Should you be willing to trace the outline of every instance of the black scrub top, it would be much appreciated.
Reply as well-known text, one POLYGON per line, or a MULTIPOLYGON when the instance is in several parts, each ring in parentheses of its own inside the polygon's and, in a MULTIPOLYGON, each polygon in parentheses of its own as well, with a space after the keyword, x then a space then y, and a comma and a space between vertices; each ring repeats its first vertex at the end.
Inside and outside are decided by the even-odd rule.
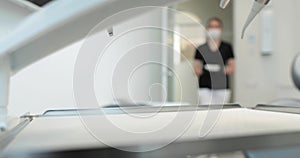
POLYGON ((234 57, 234 53, 231 45, 228 43, 222 41, 219 48, 219 51, 213 52, 210 48, 208 44, 209 43, 206 43, 198 47, 195 54, 195 60, 200 60, 203 64, 203 73, 199 78, 199 88, 220 89, 229 89, 229 83, 228 79, 229 79, 228 75, 225 74, 224 69, 229 59, 233 59, 234 57))

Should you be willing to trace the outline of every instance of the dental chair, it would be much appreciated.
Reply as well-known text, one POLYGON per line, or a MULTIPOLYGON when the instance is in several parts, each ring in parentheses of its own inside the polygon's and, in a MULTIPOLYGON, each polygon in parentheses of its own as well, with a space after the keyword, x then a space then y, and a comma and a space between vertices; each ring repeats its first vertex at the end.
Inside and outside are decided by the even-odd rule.
MULTIPOLYGON (((296 87, 296 88, 300 90, 300 54, 298 54, 295 58, 292 65, 291 69, 291 73, 293 81, 296 87)), ((289 99, 283 99, 275 100, 269 103, 270 105, 285 106, 300 107, 300 98, 293 98, 289 99)))
POLYGON ((300 91, 300 54, 298 54, 295 59, 293 63, 292 72, 292 77, 295 85, 300 91))
MULTIPOLYGON (((300 153, 300 145, 299 147, 295 147, 282 149, 262 150, 249 151, 245 152, 246 157, 249 158, 266 158, 270 157, 274 158, 291 157, 299 157, 300 153)), ((270 102, 269 105, 259 105, 255 108, 258 109, 276 111, 283 111, 289 113, 295 113, 299 114, 300 112, 300 99, 293 98, 291 99, 281 99, 270 102)), ((296 87, 300 90, 300 54, 298 54, 295 58, 292 65, 291 72, 293 81, 296 87)))

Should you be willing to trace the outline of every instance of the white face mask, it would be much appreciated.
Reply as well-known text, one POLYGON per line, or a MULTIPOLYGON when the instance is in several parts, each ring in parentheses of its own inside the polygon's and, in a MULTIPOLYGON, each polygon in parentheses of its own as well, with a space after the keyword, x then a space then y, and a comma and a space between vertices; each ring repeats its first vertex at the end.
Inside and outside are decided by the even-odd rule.
POLYGON ((209 29, 207 32, 208 37, 214 39, 220 39, 222 34, 222 33, 221 29, 209 29))

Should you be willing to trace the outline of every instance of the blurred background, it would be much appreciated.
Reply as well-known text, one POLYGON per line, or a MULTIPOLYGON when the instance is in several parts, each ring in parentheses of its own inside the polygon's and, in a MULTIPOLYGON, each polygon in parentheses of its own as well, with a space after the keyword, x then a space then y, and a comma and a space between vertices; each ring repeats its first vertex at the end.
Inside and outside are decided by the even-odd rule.
MULTIPOLYGON (((109 50, 115 52, 106 58, 108 62, 101 66, 105 68, 95 72, 96 84, 95 91, 101 105, 115 104, 115 100, 121 100, 125 103, 135 102, 119 92, 117 98, 113 93, 115 88, 110 84, 115 67, 109 66, 110 62, 119 60, 117 56, 124 54, 124 46, 135 46, 134 42, 127 44, 135 39, 145 39, 159 42, 167 45, 168 49, 162 47, 151 50, 146 47, 132 50, 131 55, 125 59, 125 63, 152 59, 150 60, 165 64, 168 68, 155 65, 148 65, 145 69, 135 72, 132 83, 127 86, 118 86, 116 91, 125 93, 129 90, 138 103, 159 103, 198 104, 197 79, 193 71, 192 66, 195 53, 195 46, 205 43, 206 37, 204 25, 209 18, 218 17, 224 21, 223 39, 232 44, 235 53, 236 65, 236 72, 230 79, 233 94, 230 102, 240 104, 245 107, 251 107, 261 103, 267 103, 284 98, 300 98, 300 93, 294 85, 291 76, 291 67, 293 59, 300 51, 300 47, 298 43, 300 36, 300 22, 296 19, 300 13, 300 0, 274 0, 257 18, 250 26, 245 37, 241 39, 242 27, 250 10, 252 0, 234 0, 226 10, 218 9, 219 0, 191 0, 169 7, 170 10, 179 10, 176 13, 164 10, 159 10, 140 15, 115 27, 114 30, 116 34, 124 32, 131 28, 148 25, 165 26, 179 33, 185 35, 189 40, 184 39, 173 32, 147 30, 143 30, 138 33, 129 33, 119 40, 118 48, 109 50), (266 38, 266 31, 271 38, 266 38)), ((23 70, 12 78, 9 104, 9 114, 14 115, 21 115, 27 111, 38 115, 48 109, 76 108, 73 93, 73 80, 74 66, 83 41, 79 41, 40 61, 23 70)), ((0 0, 0 39, 5 37, 12 31, 26 18, 38 10, 14 0, 0 0)), ((103 31, 103 40, 98 42, 103 45, 112 39, 107 37, 107 32, 103 31)))

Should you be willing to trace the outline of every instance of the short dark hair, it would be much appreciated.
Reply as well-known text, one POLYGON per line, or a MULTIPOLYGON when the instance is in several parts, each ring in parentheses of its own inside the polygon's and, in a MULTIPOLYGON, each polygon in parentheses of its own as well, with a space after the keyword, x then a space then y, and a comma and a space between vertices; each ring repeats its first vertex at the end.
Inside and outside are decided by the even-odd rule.
POLYGON ((211 17, 213 18, 208 19, 206 25, 207 28, 209 24, 213 21, 217 21, 223 29, 223 22, 220 18, 216 17, 211 17))

